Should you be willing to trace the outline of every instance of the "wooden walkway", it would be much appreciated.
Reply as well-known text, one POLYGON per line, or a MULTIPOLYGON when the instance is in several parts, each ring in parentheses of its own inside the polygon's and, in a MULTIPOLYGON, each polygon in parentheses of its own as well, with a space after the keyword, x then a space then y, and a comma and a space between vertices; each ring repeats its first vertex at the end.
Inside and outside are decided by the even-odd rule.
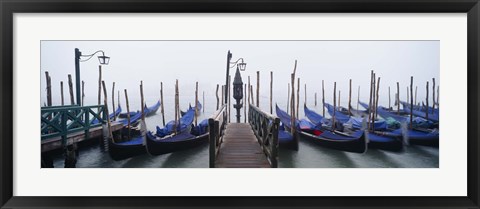
MULTIPOLYGON (((92 128, 89 131, 89 138, 85 138, 85 132, 83 131, 76 132, 71 134, 67 135, 67 144, 70 145, 70 144, 100 137, 104 136, 103 135, 102 125, 98 127, 92 128)), ((41 144, 41 148, 42 152, 45 152, 57 149, 62 148, 62 140, 61 136, 57 136, 59 137, 49 138, 51 139, 42 140, 41 144)), ((112 125, 112 131, 116 131, 122 128, 123 124, 119 122, 112 122, 111 127, 112 125)))
POLYGON ((270 165, 257 140, 249 123, 231 123, 227 125, 225 132, 224 141, 221 146, 215 163, 215 167, 220 168, 270 168, 270 165))

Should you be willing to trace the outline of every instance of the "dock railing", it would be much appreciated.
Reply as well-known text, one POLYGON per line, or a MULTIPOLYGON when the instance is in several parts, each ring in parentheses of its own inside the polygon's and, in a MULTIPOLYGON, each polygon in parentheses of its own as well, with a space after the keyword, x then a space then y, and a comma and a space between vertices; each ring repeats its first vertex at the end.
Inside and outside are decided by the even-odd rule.
POLYGON ((215 167, 215 161, 222 143, 223 143, 223 138, 225 129, 228 121, 227 120, 227 105, 224 104, 210 117, 208 121, 209 125, 209 144, 210 142, 209 151, 209 165, 210 169, 215 167))
POLYGON ((278 134, 280 119, 277 117, 263 111, 251 104, 249 105, 248 120, 256 137, 272 168, 278 168, 278 134))
POLYGON ((62 139, 62 144, 66 145, 67 134, 83 131, 88 139, 89 129, 100 126, 104 123, 107 117, 104 105, 84 106, 68 105, 70 106, 61 106, 41 107, 41 140, 44 140, 60 136, 62 139), (99 122, 92 123, 96 120, 99 122))

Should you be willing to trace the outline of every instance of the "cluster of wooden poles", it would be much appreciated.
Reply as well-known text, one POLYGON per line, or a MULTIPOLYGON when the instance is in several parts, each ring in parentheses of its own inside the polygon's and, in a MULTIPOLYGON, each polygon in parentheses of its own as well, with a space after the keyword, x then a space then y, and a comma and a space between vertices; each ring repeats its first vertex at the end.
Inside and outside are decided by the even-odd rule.
MULTIPOLYGON (((104 100, 103 103, 105 107, 106 115, 109 115, 107 95, 106 87, 105 82, 102 78, 102 69, 99 65, 98 96, 98 105, 101 105, 102 89, 103 89, 104 100)), ((51 77, 48 71, 45 72, 46 78, 47 103, 43 106, 52 106, 52 90, 51 77)), ((175 85, 175 127, 181 116, 180 112, 179 103, 179 91, 178 80, 177 78, 175 85)), ((163 126, 165 126, 165 121, 163 93, 163 82, 161 82, 160 85, 161 113, 163 126)), ((71 74, 68 74, 68 82, 70 95, 71 105, 75 105, 75 103, 72 78, 71 74)), ((141 106, 142 114, 142 120, 146 119, 145 118, 144 110, 145 106, 144 102, 143 85, 143 80, 140 83, 141 106)), ((198 82, 196 82, 195 99, 195 125, 197 125, 197 120, 198 110, 197 106, 198 102, 198 82)), ((65 106, 64 96, 63 81, 60 81, 61 106, 65 106)), ((127 113, 130 113, 130 108, 127 89, 124 89, 125 98, 126 102, 127 113)), ((113 82, 112 87, 112 107, 115 108, 115 82, 113 82)), ((130 130, 131 125, 130 122, 131 121, 130 114, 127 114, 128 126, 127 125, 129 139, 131 135, 130 130)), ((85 83, 86 82, 82 81, 82 92, 81 90, 82 98, 81 105, 84 106, 84 97, 85 99, 84 88, 85 83)), ((111 125, 111 121, 109 119, 107 120, 109 136, 112 137, 111 125)), ((203 112, 205 107, 205 92, 203 92, 203 112)), ((118 98, 118 104, 120 104, 120 90, 117 94, 118 98)), ((116 120, 116 116, 115 114, 113 120, 116 120)), ((218 102, 217 103, 217 110, 218 108, 218 102)), ((217 92, 218 90, 218 84, 217 86, 217 92)), ((216 99, 218 100, 218 94, 216 99)), ((174 129, 176 133, 176 127, 174 129)))

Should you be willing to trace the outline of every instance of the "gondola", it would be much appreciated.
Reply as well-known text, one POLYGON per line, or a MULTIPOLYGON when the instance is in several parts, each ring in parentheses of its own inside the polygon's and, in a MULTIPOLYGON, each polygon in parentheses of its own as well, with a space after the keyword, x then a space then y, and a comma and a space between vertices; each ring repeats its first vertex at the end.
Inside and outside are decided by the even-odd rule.
MULTIPOLYGON (((287 120, 282 120, 280 116, 279 116, 281 120, 281 125, 279 126, 278 135, 278 139, 279 147, 281 148, 293 150, 298 151, 298 142, 299 136, 298 132, 295 132, 295 136, 294 134, 293 136, 289 130, 291 126, 290 125, 290 118, 287 122, 287 120)), ((277 117, 280 113, 280 115, 285 114, 284 112, 279 109, 278 105, 276 105, 276 109, 277 117)), ((286 117, 288 116, 283 116, 286 117)))
POLYGON ((406 103, 402 103, 404 111, 410 113, 410 112, 414 115, 420 117, 425 118, 425 119, 433 121, 434 123, 438 123, 439 121, 439 112, 429 112, 427 118, 427 114, 425 111, 415 110, 416 109, 410 110, 409 104, 408 106, 406 103))
POLYGON ((152 155, 160 155, 193 148, 201 145, 208 142, 209 138, 208 127, 208 119, 204 120, 196 127, 191 128, 195 112, 194 108, 190 108, 186 113, 180 120, 177 127, 177 134, 174 134, 174 129, 175 122, 167 124, 164 128, 157 127, 157 133, 153 134, 152 132, 148 131, 146 135, 147 139, 146 141, 148 153, 152 155))
MULTIPOLYGON (((367 132, 365 136, 366 136, 368 140, 368 148, 388 150, 391 151, 401 151, 403 148, 402 136, 395 133, 389 133, 386 128, 386 124, 385 121, 376 121, 375 132, 367 132)), ((335 116, 338 116, 344 120, 352 130, 363 130, 366 128, 364 124, 363 118, 351 117, 341 114, 343 113, 336 112, 335 116)), ((311 110, 305 106, 304 108, 305 114, 309 120, 319 125, 318 120, 323 117, 311 110)), ((329 114, 333 115, 333 107, 328 104, 326 104, 329 110, 329 114)), ((325 121, 325 119, 321 119, 320 121, 325 121)), ((342 122, 342 120, 339 121, 342 122)))
MULTIPOLYGON (((338 150, 357 153, 362 153, 366 152, 367 148, 364 132, 360 130, 355 132, 350 135, 344 134, 339 132, 327 130, 322 128, 320 123, 316 125, 306 120, 297 120, 295 125, 300 135, 300 138, 310 141, 321 146, 338 150)), ((288 130, 290 123, 290 115, 289 115, 278 107, 276 105, 276 111, 277 115, 288 130)))
MULTIPOLYGON (((117 109, 114 113, 109 114, 109 119, 112 120, 114 119, 114 117, 119 115, 122 110, 122 107, 121 109, 120 104, 117 109)), ((93 124, 97 124, 101 122, 96 118, 91 122, 92 126, 93 124)))
MULTIPOLYGON (((413 129, 398 129, 392 130, 390 129, 389 133, 383 132, 383 134, 388 135, 392 135, 396 136, 400 135, 408 139, 408 143, 411 144, 421 145, 428 146, 438 146, 439 142, 439 130, 431 127, 435 127, 433 123, 424 119, 420 117, 414 117, 412 119, 413 125, 412 123, 413 129)), ((377 110, 378 114, 382 117, 387 120, 394 120, 401 124, 405 124, 408 127, 410 123, 410 118, 406 115, 399 115, 394 113, 390 111, 386 108, 380 106, 377 110)), ((368 105, 364 103, 359 103, 366 108, 368 108, 368 105)))
MULTIPOLYGON (((197 102, 197 116, 200 115, 202 107, 202 104, 199 102, 197 102)), ((179 111, 181 112, 181 116, 182 116, 187 113, 183 111, 179 111)), ((189 103, 189 109, 192 108, 193 108, 189 103)))
MULTIPOLYGON (((110 157, 114 160, 118 161, 119 160, 123 160, 128 158, 146 153, 146 150, 144 144, 145 140, 144 137, 146 137, 139 132, 141 131, 135 130, 131 130, 132 138, 128 140, 121 142, 114 142, 111 140, 109 140, 109 145, 108 149, 110 157)), ((122 130, 122 136, 127 136, 128 134, 128 130, 125 126, 122 130)))
POLYGON ((145 106, 145 110, 144 108, 145 114, 145 116, 148 117, 156 114, 157 111, 161 105, 160 101, 156 101, 158 102, 154 105, 150 107, 146 107, 146 104, 145 106))
MULTIPOLYGON (((154 105, 150 107, 147 107, 145 104, 145 110, 144 108, 145 114, 145 116, 148 117, 153 115, 156 114, 157 111, 161 105, 160 101, 156 101, 158 102, 154 105)), ((131 118, 132 117, 142 111, 135 111, 137 112, 122 113, 118 114, 118 118, 127 118, 129 113, 131 118)))

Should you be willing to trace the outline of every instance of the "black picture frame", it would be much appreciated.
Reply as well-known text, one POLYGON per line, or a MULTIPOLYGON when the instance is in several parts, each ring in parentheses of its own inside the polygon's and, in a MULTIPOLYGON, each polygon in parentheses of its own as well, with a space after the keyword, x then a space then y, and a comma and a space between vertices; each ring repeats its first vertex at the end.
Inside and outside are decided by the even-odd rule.
MULTIPOLYGON (((1 53, 0 60, 1 66, 0 117, 2 123, 0 127, 0 186, 1 190, 0 201, 1 208, 149 208, 275 208, 279 207, 288 208, 401 208, 479 208, 479 151, 478 134, 480 130, 478 125, 479 111, 479 63, 480 57, 479 48, 479 34, 480 7, 479 0, 411 0, 407 1, 393 0, 297 0, 258 0, 254 1, 238 0, 223 1, 219 0, 144 0, 140 1, 128 0, 102 0, 98 1, 62 0, 0 0, 1 18, 1 53), (468 195, 464 197, 310 197, 27 197, 13 196, 13 154, 12 150, 13 138, 13 111, 15 107, 13 103, 13 14, 18 13, 152 13, 163 12, 168 13, 211 12, 256 13, 260 12, 273 13, 285 12, 290 13, 315 13, 319 12, 340 13, 467 13, 468 41, 468 175, 468 195)), ((260 187, 255 189, 269 189, 260 187)))

